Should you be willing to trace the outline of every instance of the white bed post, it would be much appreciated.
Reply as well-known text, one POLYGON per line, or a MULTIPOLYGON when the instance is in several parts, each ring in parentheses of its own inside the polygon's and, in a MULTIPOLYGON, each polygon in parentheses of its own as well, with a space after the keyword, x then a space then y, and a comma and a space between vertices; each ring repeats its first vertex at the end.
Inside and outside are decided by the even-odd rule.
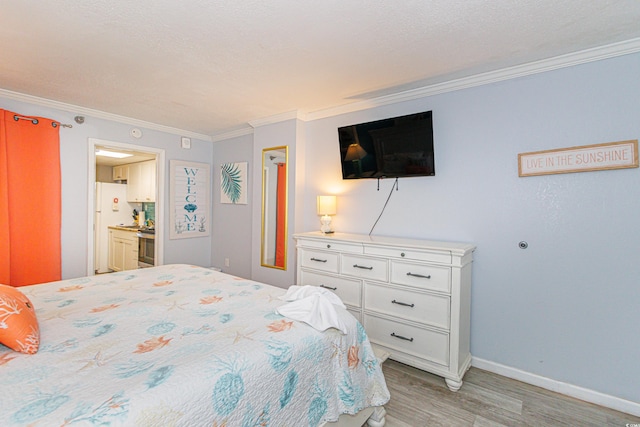
POLYGON ((386 412, 385 407, 381 406, 375 408, 373 413, 366 422, 369 427, 383 427, 386 423, 386 412))

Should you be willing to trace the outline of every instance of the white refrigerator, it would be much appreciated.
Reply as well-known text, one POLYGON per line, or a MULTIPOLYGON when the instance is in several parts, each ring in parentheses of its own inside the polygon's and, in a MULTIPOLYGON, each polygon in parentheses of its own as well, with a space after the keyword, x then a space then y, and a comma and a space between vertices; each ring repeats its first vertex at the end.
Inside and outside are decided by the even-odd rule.
POLYGON ((137 206, 127 202, 127 184, 107 183, 97 182, 95 190, 96 209, 95 216, 94 241, 94 270, 98 273, 105 273, 110 271, 108 268, 108 251, 109 243, 108 226, 117 225, 129 225, 133 224, 133 210, 137 206))

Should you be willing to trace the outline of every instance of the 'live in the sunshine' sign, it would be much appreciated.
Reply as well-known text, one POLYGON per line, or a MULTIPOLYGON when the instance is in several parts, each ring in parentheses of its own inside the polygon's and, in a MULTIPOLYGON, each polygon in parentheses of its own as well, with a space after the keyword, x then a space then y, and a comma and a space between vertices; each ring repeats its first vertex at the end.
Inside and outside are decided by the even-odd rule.
POLYGON ((210 182, 210 169, 209 164, 170 160, 170 204, 170 239, 209 236, 210 214, 209 210, 210 200, 209 196, 210 182))
POLYGON ((574 147, 518 154, 519 177, 530 176, 615 169, 634 168, 639 167, 638 156, 638 140, 625 141, 574 147))

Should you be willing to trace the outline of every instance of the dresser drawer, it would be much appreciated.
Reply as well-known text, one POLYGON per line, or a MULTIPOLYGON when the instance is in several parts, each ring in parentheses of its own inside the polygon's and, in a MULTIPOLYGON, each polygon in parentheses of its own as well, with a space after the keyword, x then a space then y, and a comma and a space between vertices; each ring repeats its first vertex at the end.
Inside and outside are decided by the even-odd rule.
POLYGON ((385 259, 361 257, 352 255, 342 255, 341 273, 347 275, 362 278, 387 282, 388 280, 388 263, 385 259))
POLYGON ((339 254, 305 249, 301 249, 301 262, 302 266, 329 272, 338 273, 339 269, 338 264, 339 254))
POLYGON ((450 300, 449 296, 435 295, 415 292, 408 289, 402 289, 389 287, 371 283, 365 283, 365 296, 364 305, 366 309, 412 321, 442 328, 449 330, 450 320, 450 300))
POLYGON ((304 270, 301 270, 301 286, 307 285, 318 286, 331 290, 340 297, 340 298, 345 304, 357 307, 361 307, 361 288, 362 286, 360 281, 346 278, 330 276, 304 270))
POLYGON ((446 251, 429 251, 413 249, 407 249, 391 247, 365 246, 364 249, 364 253, 374 255, 392 258, 398 258, 412 260, 446 264, 451 264, 452 260, 452 256, 450 252, 446 251))
POLYGON ((400 262, 401 261, 391 261, 391 282, 414 287, 450 293, 451 272, 451 268, 400 262))
POLYGON ((448 366, 449 354, 449 335, 446 333, 416 327, 399 323, 367 314, 365 312, 364 319, 365 321, 364 326, 371 341, 387 347, 393 349, 418 357, 429 360, 444 366, 448 366))
POLYGON ((358 244, 353 244, 341 242, 328 241, 304 240, 300 239, 298 245, 307 248, 311 248, 328 250, 332 250, 340 252, 359 253, 363 253, 363 249, 362 245, 358 244))

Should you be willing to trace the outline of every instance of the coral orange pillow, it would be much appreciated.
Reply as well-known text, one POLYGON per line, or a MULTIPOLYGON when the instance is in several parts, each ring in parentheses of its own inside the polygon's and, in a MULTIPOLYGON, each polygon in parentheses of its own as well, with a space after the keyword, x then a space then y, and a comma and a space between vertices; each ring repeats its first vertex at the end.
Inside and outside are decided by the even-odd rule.
POLYGON ((28 297, 14 287, 0 284, 0 343, 16 351, 29 354, 33 354, 38 351, 40 338, 39 327, 36 316, 34 307, 28 297))

